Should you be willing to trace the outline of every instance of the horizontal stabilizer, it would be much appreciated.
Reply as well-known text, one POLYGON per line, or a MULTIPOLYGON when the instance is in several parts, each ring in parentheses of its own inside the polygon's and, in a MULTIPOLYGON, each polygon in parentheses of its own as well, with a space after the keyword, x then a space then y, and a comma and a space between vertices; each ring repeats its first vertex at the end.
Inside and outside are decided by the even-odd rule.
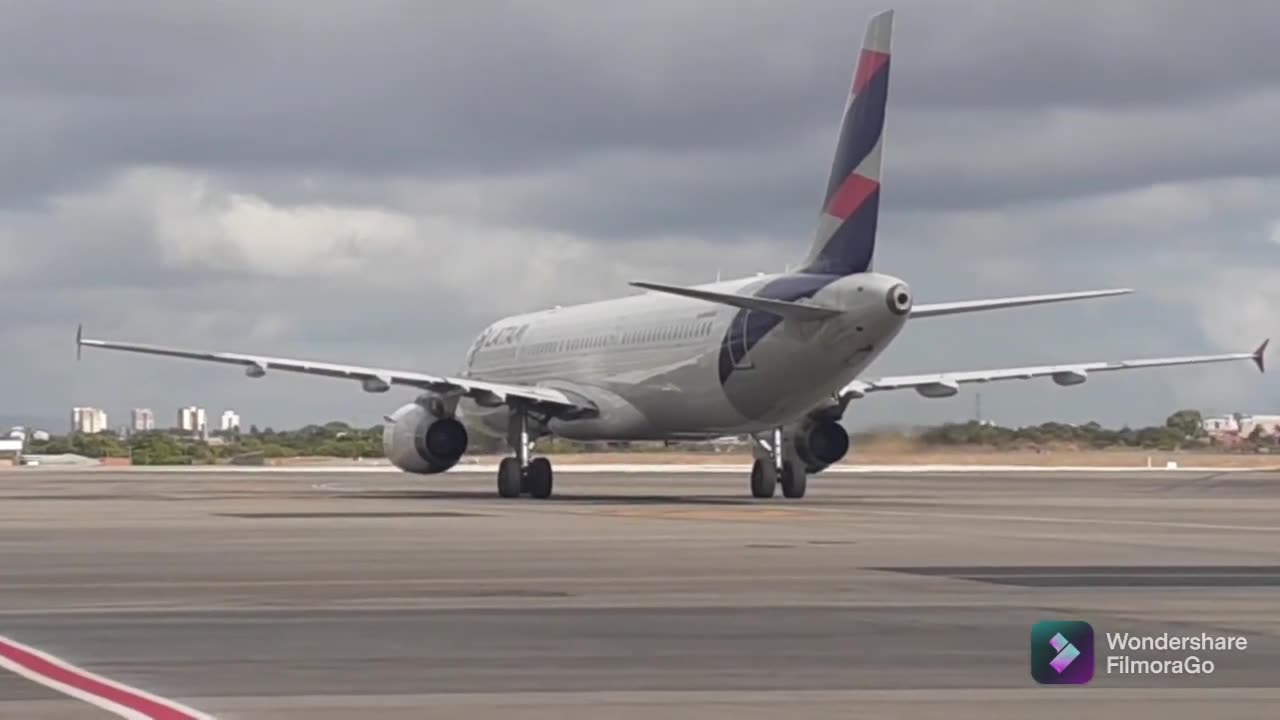
POLYGON ((815 305, 718 292, 701 289, 637 281, 629 283, 635 287, 737 307, 777 315, 785 320, 802 321, 817 321, 824 320, 840 315, 842 310, 815 305))
POLYGON ((930 317, 1016 307, 1106 297, 1133 293, 1133 289, 1123 288, 1119 289, 1098 290, 1001 298, 918 305, 912 308, 910 314, 911 318, 930 317))

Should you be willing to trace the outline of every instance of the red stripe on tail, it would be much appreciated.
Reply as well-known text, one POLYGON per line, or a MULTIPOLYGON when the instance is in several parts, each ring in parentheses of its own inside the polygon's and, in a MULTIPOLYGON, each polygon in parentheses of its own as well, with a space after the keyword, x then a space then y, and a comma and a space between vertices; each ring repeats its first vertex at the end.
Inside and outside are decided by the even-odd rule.
POLYGON ((876 73, 888 63, 890 55, 886 53, 863 49, 856 67, 854 80, 851 92, 855 95, 861 92, 876 73))
POLYGON ((825 213, 843 220, 848 219, 879 186, 879 182, 854 173, 844 181, 833 196, 825 209, 825 213))

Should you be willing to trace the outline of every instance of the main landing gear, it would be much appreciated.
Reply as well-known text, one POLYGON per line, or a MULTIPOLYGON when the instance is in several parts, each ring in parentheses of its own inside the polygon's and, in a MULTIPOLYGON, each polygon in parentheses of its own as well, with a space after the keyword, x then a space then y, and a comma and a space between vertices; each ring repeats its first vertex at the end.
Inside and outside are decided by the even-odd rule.
POLYGON ((497 475, 497 489, 500 496, 506 498, 515 498, 523 494, 542 499, 550 497, 553 489, 553 471, 550 461, 544 457, 530 458, 532 442, 528 429, 527 412, 523 409, 513 409, 509 425, 508 440, 517 455, 505 458, 500 462, 497 475))
POLYGON ((777 486, 781 484, 784 498, 803 498, 807 488, 807 474, 805 466, 795 455, 791 448, 784 440, 781 428, 773 430, 768 440, 753 435, 755 461, 752 466, 750 486, 753 498, 770 498, 774 496, 777 486))

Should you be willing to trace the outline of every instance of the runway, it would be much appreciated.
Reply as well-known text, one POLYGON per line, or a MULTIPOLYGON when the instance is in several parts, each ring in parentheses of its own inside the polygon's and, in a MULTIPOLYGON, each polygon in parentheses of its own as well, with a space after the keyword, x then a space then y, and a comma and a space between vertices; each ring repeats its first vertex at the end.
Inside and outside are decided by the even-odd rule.
MULTIPOLYGON (((750 500, 745 475, 682 473, 563 473, 551 501, 497 499, 489 477, 474 473, 421 478, 384 473, 158 473, 35 469, 0 472, 0 634, 89 671, 220 718, 519 718, 794 717, 1012 718, 1100 716, 1253 718, 1267 716, 1280 700, 1280 473, 867 473, 814 476, 805 500, 750 500), (1122 676, 1103 672, 1103 636, 1108 633, 1247 636, 1246 653, 1199 653, 1217 662, 1213 675, 1122 676), (1042 619, 1088 620, 1098 636, 1099 667, 1085 687, 1036 686, 1029 674, 1029 628, 1042 619)), ((91 718, 111 715, 25 678, 0 671, 0 718, 91 718)))

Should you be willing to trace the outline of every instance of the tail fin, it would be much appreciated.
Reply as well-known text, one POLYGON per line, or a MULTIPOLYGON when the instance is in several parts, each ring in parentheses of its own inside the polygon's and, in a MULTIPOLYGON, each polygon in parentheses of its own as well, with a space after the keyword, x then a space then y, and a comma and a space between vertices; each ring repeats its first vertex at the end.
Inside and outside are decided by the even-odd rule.
POLYGON ((887 99, 893 10, 874 15, 868 23, 862 49, 857 64, 849 97, 845 109, 822 210, 812 248, 803 265, 805 272, 846 275, 870 270, 874 249, 878 215, 883 131, 887 99))

